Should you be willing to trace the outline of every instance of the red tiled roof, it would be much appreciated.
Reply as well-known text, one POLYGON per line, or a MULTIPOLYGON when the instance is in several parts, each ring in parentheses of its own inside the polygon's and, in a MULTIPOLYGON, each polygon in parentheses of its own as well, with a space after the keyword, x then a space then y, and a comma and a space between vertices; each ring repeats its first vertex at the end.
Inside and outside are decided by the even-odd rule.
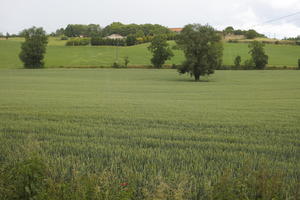
POLYGON ((170 28, 168 29, 174 32, 180 32, 184 29, 182 28, 170 28))

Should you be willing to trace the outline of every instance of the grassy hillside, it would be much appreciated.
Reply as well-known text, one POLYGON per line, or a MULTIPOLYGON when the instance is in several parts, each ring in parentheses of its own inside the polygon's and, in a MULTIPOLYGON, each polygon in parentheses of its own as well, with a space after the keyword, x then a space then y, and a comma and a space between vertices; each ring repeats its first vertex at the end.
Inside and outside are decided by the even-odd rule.
MULTIPOLYGON (((67 66, 72 67, 87 66, 111 66, 115 59, 116 52, 116 48, 107 46, 103 47, 95 47, 91 46, 81 47, 68 47, 64 46, 64 41, 61 41, 55 38, 51 38, 47 49, 46 60, 46 67, 52 67, 67 66)), ((269 65, 274 66, 297 66, 297 60, 300 55, 300 46, 278 45, 266 45, 266 51, 270 58, 269 65)), ((21 39, 12 39, 8 40, 0 40, 0 68, 20 68, 22 65, 18 58, 18 54, 20 50, 20 45, 21 39)), ((123 62, 123 57, 128 56, 130 60, 129 65, 137 66, 146 65, 150 65, 150 61, 151 55, 147 49, 148 43, 131 47, 118 47, 120 62, 123 62)), ((224 65, 233 65, 234 58, 238 55, 242 56, 243 61, 249 57, 247 44, 240 44, 224 43, 224 65)), ((167 62, 168 65, 182 63, 184 58, 182 52, 177 50, 178 51, 174 51, 175 55, 172 60, 167 62)), ((175 45, 175 43, 170 41, 171 45, 175 45)))
MULTIPOLYGON (((155 177, 178 184, 185 180, 193 185, 182 191, 188 191, 202 183, 210 186, 210 180, 215 180, 224 168, 235 170, 248 161, 271 163, 268 170, 282 170, 288 174, 287 184, 293 185, 300 173, 300 112, 299 71, 219 71, 207 81, 196 83, 191 80, 189 76, 179 76, 175 70, 153 70, 133 69, 129 70, 99 69, 48 69, 44 70, 0 70, 0 142, 1 162, 12 162, 32 152, 39 152, 51 167, 51 175, 57 180, 70 180, 71 175, 92 173, 110 169, 121 177, 127 177, 130 186, 135 187, 140 184, 148 186, 155 185, 155 177)), ((197 191, 193 190, 189 195, 196 195, 197 191)))

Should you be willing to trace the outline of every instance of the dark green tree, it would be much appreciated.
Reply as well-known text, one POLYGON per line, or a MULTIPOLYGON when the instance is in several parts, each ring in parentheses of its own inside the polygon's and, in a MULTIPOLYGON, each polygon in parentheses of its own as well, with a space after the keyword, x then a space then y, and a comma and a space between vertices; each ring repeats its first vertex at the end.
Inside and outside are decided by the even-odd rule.
POLYGON ((255 30, 251 29, 249 30, 245 33, 245 37, 248 39, 253 39, 257 37, 259 37, 259 35, 255 30))
POLYGON ((300 59, 298 59, 298 68, 300 71, 300 59))
POLYGON ((23 63, 25 68, 40 68, 44 66, 44 60, 43 62, 45 51, 46 53, 46 48, 48 41, 48 37, 46 36, 46 32, 41 28, 32 27, 32 28, 25 30, 24 31, 25 42, 22 43, 21 47, 21 51, 19 55, 19 57, 23 63))
POLYGON ((127 46, 132 46, 136 44, 137 42, 137 40, 135 36, 131 34, 126 37, 126 42, 127 46))
POLYGON ((186 25, 182 31, 179 35, 176 41, 178 45, 183 51, 186 59, 182 66, 178 70, 181 74, 188 73, 195 78, 195 81, 199 81, 201 76, 213 74, 215 69, 219 68, 221 66, 222 62, 223 48, 220 34, 216 32, 214 28, 208 25, 203 26, 199 24, 189 24, 191 25, 186 25))
POLYGON ((235 29, 231 26, 228 27, 223 30, 224 35, 233 34, 234 30, 235 29))
POLYGON ((235 56, 237 57, 235 58, 234 63, 235 67, 240 67, 241 65, 241 56, 237 55, 239 56, 235 56))
POLYGON ((264 69, 265 67, 268 63, 268 57, 265 52, 264 48, 265 44, 262 43, 257 41, 254 41, 249 44, 250 51, 248 52, 250 53, 256 69, 264 69))
POLYGON ((161 68, 165 61, 171 59, 174 55, 172 51, 167 42, 167 40, 164 36, 158 35, 153 38, 149 47, 148 48, 149 51, 152 52, 153 56, 151 60, 151 63, 157 68, 161 68))

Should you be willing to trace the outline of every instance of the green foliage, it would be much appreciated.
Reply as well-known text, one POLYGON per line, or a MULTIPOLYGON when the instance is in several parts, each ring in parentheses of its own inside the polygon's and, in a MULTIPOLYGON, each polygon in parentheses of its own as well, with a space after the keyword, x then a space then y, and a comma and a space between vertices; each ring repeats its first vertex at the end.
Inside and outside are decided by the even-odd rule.
POLYGON ((253 39, 259 36, 259 35, 255 30, 251 29, 247 31, 245 35, 247 39, 253 39))
POLYGON ((148 49, 153 55, 151 62, 156 68, 161 68, 166 61, 167 60, 171 59, 171 57, 175 55, 173 53, 167 42, 166 38, 160 35, 156 35, 152 40, 151 43, 148 48, 148 49))
POLYGON ((128 46, 132 46, 136 44, 137 42, 137 38, 133 35, 128 35, 126 38, 126 45, 128 46))
POLYGON ((157 24, 144 24, 140 25, 136 24, 130 24, 126 25, 119 22, 115 22, 107 26, 103 29, 103 35, 106 36, 113 34, 119 34, 123 36, 134 35, 136 35, 136 37, 140 37, 157 35, 166 34, 170 34, 171 32, 168 28, 157 24))
POLYGON ((71 39, 66 42, 66 46, 86 46, 90 44, 91 40, 88 38, 73 38, 71 39))
POLYGON ((195 81, 199 81, 200 77, 201 76, 213 74, 215 69, 219 68, 222 64, 223 49, 220 36, 212 27, 208 25, 204 26, 197 24, 185 26, 178 38, 176 42, 183 51, 186 59, 181 68, 179 68, 179 73, 189 73, 195 77, 195 81))
POLYGON ((234 66, 236 67, 240 67, 241 65, 241 56, 238 55, 238 57, 237 55, 234 61, 234 66))
POLYGON ((128 56, 125 56, 124 59, 124 66, 126 69, 130 61, 128 56))
POLYGON ((300 69, 300 59, 298 59, 298 69, 300 69))
POLYGON ((235 29, 231 26, 227 27, 223 30, 223 32, 225 35, 232 34, 233 34, 234 30, 235 29))
POLYGON ((44 66, 44 55, 46 52, 46 48, 48 41, 48 39, 46 35, 46 32, 41 28, 32 27, 32 28, 23 31, 24 36, 26 41, 21 44, 21 51, 19 55, 19 57, 23 63, 24 67, 27 68, 40 68, 44 66))
POLYGON ((39 199, 39 195, 42 193, 46 186, 45 180, 47 176, 47 168, 43 161, 37 157, 35 157, 25 160, 24 160, 12 165, 12 166, 8 165, 0 171, 0 178, 4 180, 2 184, 0 183, 1 190, 0 191, 0 195, 1 199, 6 200, 32 200, 39 199))
POLYGON ((244 61, 244 65, 245 69, 254 69, 255 68, 255 64, 252 58, 251 58, 249 59, 248 59, 244 61))
POLYGON ((249 44, 250 51, 249 52, 251 55, 252 59, 255 64, 256 69, 264 69, 265 67, 268 63, 268 56, 266 54, 264 49, 265 45, 265 44, 262 43, 257 41, 255 41, 249 44))
POLYGON ((61 40, 67 40, 70 39, 66 36, 63 36, 62 35, 61 40))
POLYGON ((89 37, 101 35, 101 28, 99 25, 95 24, 84 25, 80 24, 69 24, 65 29, 61 29, 57 30, 56 34, 63 34, 69 37, 77 37, 84 36, 89 37))

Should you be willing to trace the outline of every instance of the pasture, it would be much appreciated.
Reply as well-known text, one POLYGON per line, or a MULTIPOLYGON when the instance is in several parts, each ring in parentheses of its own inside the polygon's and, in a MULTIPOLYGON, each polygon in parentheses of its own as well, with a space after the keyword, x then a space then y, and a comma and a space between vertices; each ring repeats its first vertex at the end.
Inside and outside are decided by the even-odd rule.
MULTIPOLYGON (((60 40, 57 38, 50 38, 45 59, 46 68, 61 67, 107 67, 112 65, 115 60, 116 51, 116 47, 108 46, 79 46, 75 47, 69 46, 64 46, 65 42, 60 40)), ((300 52, 300 46, 284 45, 270 45, 266 45, 266 52, 269 56, 269 66, 283 66, 296 67, 300 52)), ((18 38, 17 39, 13 38, 8 40, 0 40, 0 68, 21 68, 22 66, 18 56, 22 39, 18 38)), ((118 47, 119 62, 123 62, 124 57, 128 56, 130 61, 129 66, 147 66, 151 65, 150 61, 151 55, 147 48, 148 44, 139 45, 128 47, 118 47)), ((224 43, 224 52, 223 61, 224 65, 233 65, 234 58, 239 54, 242 58, 242 62, 249 58, 248 51, 248 44, 224 43)), ((178 50, 174 50, 175 56, 165 64, 170 65, 175 64, 177 65, 181 64, 184 59, 183 53, 178 50)), ((169 43, 174 46, 174 41, 169 43)))
MULTIPOLYGON (((235 170, 248 161, 270 163, 270 169, 279 169, 288 173, 288 184, 293 185, 300 175, 300 71, 221 71, 199 83, 194 82, 187 76, 179 76, 175 70, 115 69, 50 69, 40 70, 2 69, 0 75, 0 162, 13 162, 29 153, 38 152, 52 168, 54 177, 67 176, 73 168, 77 173, 86 174, 110 169, 125 177, 134 174, 141 182, 151 182, 154 177, 162 177, 167 180, 175 180, 179 177, 188 177, 189 181, 209 183, 209 180, 214 180, 225 169, 235 170)), ((48 67, 55 58, 53 54, 56 48, 66 52, 79 51, 86 48, 84 56, 109 47, 69 47, 49 46, 48 67)), ((90 64, 82 61, 78 58, 77 64, 90 64)), ((227 56, 233 45, 224 52, 227 56)), ((67 52, 60 55, 68 58, 67 52)))

